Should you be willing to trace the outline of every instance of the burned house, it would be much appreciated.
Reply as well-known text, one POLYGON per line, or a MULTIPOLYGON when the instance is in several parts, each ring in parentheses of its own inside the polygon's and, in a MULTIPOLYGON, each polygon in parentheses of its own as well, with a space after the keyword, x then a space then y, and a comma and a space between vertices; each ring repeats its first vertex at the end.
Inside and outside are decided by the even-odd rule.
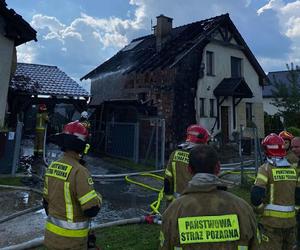
POLYGON ((233 132, 238 131, 241 124, 245 126, 255 121, 260 138, 264 136, 262 90, 266 75, 239 32, 231 20, 228 14, 226 14, 174 28, 172 28, 172 18, 161 15, 157 17, 157 24, 154 28, 154 34, 135 39, 111 58, 81 78, 84 79, 91 79, 91 91, 92 99, 90 105, 97 109, 96 115, 103 122, 116 121, 121 122, 136 121, 144 117, 159 117, 165 119, 166 125, 166 132, 165 137, 167 149, 173 149, 176 144, 184 139, 187 126, 194 123, 202 124, 215 135, 221 133, 225 141, 231 140, 233 132))

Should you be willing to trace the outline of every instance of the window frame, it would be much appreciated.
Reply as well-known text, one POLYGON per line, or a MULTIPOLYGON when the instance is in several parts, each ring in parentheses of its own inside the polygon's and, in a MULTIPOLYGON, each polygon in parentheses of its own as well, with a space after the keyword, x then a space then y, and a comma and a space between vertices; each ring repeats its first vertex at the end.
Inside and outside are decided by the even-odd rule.
POLYGON ((210 117, 215 117, 215 99, 211 98, 210 101, 210 112, 209 110, 210 117))
POLYGON ((253 121, 253 103, 247 102, 246 101, 245 106, 246 118, 246 122, 248 123, 253 121), (250 114, 250 118, 249 116, 250 114))
POLYGON ((202 117, 206 117, 205 114, 205 98, 199 98, 199 116, 202 117))
POLYGON ((241 77, 243 76, 243 66, 242 68, 243 59, 238 57, 232 56, 231 57, 231 76, 232 78, 241 77), (234 66, 240 66, 237 68, 233 67, 234 66), (239 64, 234 64, 238 62, 239 62, 239 64), (235 72, 232 70, 235 68, 235 72))
POLYGON ((209 76, 215 76, 215 72, 214 67, 215 67, 214 58, 214 52, 212 51, 206 51, 206 75, 209 76))

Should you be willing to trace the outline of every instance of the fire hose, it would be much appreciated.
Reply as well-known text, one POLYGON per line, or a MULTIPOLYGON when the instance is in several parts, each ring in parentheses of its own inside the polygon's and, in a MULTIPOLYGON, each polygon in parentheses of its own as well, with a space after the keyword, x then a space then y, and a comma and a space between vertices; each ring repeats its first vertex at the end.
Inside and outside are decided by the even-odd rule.
MULTIPOLYGON (((93 230, 116 226, 145 223, 150 224, 161 224, 161 220, 160 216, 154 215, 145 215, 147 216, 136 217, 128 219, 124 219, 116 221, 109 222, 93 226, 92 229, 93 230)), ((0 250, 20 250, 31 249, 43 245, 44 237, 40 237, 34 239, 27 242, 2 248, 0 250)))

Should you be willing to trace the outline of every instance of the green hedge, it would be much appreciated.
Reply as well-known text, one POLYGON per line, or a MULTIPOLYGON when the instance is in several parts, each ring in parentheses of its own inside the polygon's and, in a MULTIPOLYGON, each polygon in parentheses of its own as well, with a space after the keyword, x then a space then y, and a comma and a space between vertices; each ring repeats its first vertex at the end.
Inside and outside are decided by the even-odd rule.
POLYGON ((300 136, 300 129, 296 127, 291 127, 287 128, 287 131, 291 133, 295 136, 300 136))

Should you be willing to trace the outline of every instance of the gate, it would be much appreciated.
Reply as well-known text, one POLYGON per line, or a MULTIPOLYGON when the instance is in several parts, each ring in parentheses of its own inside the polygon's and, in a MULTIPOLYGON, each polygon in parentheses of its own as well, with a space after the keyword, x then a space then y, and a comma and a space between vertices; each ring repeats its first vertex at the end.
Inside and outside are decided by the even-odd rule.
POLYGON ((145 165, 150 165, 154 166, 158 169, 164 167, 165 149, 165 123, 164 119, 154 118, 149 118, 145 119, 141 119, 136 123, 109 122, 106 124, 105 141, 105 152, 109 155, 131 160, 137 163, 141 163, 145 165))
POLYGON ((106 126, 106 131, 105 152, 109 155, 116 156, 122 158, 129 159, 138 162, 138 123, 126 123, 112 122, 108 122, 106 126))

